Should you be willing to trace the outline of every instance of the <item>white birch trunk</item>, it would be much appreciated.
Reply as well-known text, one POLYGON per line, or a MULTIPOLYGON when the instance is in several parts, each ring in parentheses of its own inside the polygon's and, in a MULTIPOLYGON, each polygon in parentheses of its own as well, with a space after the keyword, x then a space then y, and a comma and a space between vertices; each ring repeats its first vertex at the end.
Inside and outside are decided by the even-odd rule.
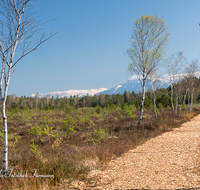
POLYGON ((192 88, 191 99, 190 107, 190 111, 192 111, 193 101, 193 96, 194 88, 192 88))
POLYGON ((187 91, 186 91, 184 95, 183 101, 183 105, 182 108, 184 109, 186 97, 187 91))
POLYGON ((140 125, 140 122, 142 118, 143 113, 143 109, 145 97, 145 83, 146 79, 144 78, 143 79, 142 93, 142 98, 140 108, 140 114, 138 118, 138 125, 140 125))
MULTIPOLYGON (((2 115, 3 119, 4 137, 4 147, 3 164, 3 175, 6 175, 6 173, 8 169, 8 140, 7 123, 7 119, 5 109, 6 100, 7 96, 8 88, 10 80, 11 73, 12 67, 12 63, 16 48, 17 44, 18 37, 18 33, 17 31, 16 38, 17 40, 15 42, 12 51, 10 59, 10 64, 8 64, 8 70, 7 77, 5 76, 4 75, 5 71, 4 62, 3 65, 1 79, 1 85, 0 90, 2 106, 2 115), (4 76, 5 83, 4 89, 4 93, 3 95, 2 88, 2 84, 3 78, 4 76)), ((19 24, 20 22, 20 18, 18 22, 19 24)))
POLYGON ((6 172, 8 168, 8 142, 7 133, 8 135, 7 128, 7 118, 5 112, 5 100, 2 100, 2 112, 3 122, 4 138, 4 149, 3 164, 3 175, 6 175, 6 172))
POLYGON ((171 98, 172 110, 174 111, 173 98, 173 85, 171 83, 171 98))
POLYGON ((15 42, 14 40, 13 46, 11 49, 11 54, 9 64, 7 61, 8 70, 7 77, 3 75, 5 74, 5 68, 4 63, 6 58, 4 53, 3 52, 2 47, 1 45, 1 50, 3 54, 3 60, 1 77, 0 88, 0 93, 2 105, 2 115, 3 119, 4 137, 4 148, 3 165, 3 175, 7 175, 6 174, 8 167, 8 149, 7 124, 7 119, 5 110, 5 106, 7 95, 8 88, 10 79, 11 73, 12 68, 13 60, 18 42, 19 34, 19 29, 21 18, 22 15, 18 15, 17 22, 17 28, 15 38, 15 42), (4 93, 3 95, 2 88, 2 84, 3 78, 4 76, 5 83, 4 89, 4 93))
MULTIPOLYGON (((0 99, 1 99, 4 134, 4 144, 3 167, 3 175, 5 175, 8 169, 8 149, 7 126, 7 119, 5 111, 6 102, 7 94, 11 73, 11 71, 20 60, 27 55, 36 50, 39 46, 52 37, 57 33, 52 34, 47 38, 45 32, 41 34, 41 37, 37 44, 32 47, 31 46, 32 41, 30 40, 38 30, 37 28, 43 23, 37 23, 33 16, 34 15, 25 10, 31 6, 30 1, 20 0, 22 1, 8 0, 4 1, 0 1, 1 7, 0 15, 3 17, 0 24, 1 26, 0 34, 1 32, 0 41, 0 58, 2 58, 2 70, 0 76, 0 99), (20 56, 13 62, 13 60, 18 43, 22 43, 23 45, 22 55, 20 56), (8 70, 5 70, 5 66, 8 68, 8 70), (25 11, 28 13, 24 15, 25 11), (2 88, 4 84, 4 89, 2 88), (21 21, 22 18, 22 23, 21 21)), ((32 103, 28 105, 32 108, 32 103)), ((37 107, 37 102, 36 105, 37 107)))
MULTIPOLYGON (((3 175, 6 175, 6 171, 8 170, 8 138, 7 123, 7 119, 5 110, 6 102, 8 87, 10 79, 11 71, 11 66, 8 71, 7 82, 5 82, 4 93, 4 98, 1 93, 2 110, 3 123, 4 133, 4 148, 3 165, 3 175)), ((2 89, 1 91, 2 94, 2 89)), ((2 86, 0 87, 2 88, 2 86)))
POLYGON ((36 96, 35 100, 36 104, 36 108, 38 108, 38 100, 36 96))
POLYGON ((188 90, 188 109, 190 106, 190 94, 188 90))
MULTIPOLYGON (((5 112, 5 108, 6 98, 4 98, 5 94, 5 92, 3 97, 2 85, 5 71, 5 58, 3 59, 2 68, 0 84, 0 94, 2 109, 3 126, 4 134, 4 146, 3 163, 3 175, 5 175, 8 168, 8 146, 7 129, 7 120, 5 112)), ((6 85, 5 85, 5 89, 4 90, 6 89, 6 85)), ((6 82, 4 83, 6 84, 6 82)))
POLYGON ((178 96, 176 96, 176 103, 175 112, 177 115, 177 111, 178 101, 178 96))

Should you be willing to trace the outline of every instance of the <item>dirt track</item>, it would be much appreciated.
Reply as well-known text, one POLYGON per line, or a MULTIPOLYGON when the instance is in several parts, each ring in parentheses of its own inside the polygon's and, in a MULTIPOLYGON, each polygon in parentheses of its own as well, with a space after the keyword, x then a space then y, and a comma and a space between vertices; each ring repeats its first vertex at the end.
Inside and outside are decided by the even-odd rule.
POLYGON ((198 146, 200 142, 200 115, 191 120, 190 122, 185 123, 179 128, 177 128, 170 132, 165 133, 148 141, 142 145, 130 151, 119 158, 111 161, 108 165, 108 169, 103 171, 93 171, 92 177, 93 181, 93 187, 87 187, 82 183, 78 184, 77 182, 72 183, 77 187, 83 189, 123 189, 187 189, 189 188, 200 189, 200 175, 197 174, 199 163, 198 165, 197 158, 199 155, 198 146))

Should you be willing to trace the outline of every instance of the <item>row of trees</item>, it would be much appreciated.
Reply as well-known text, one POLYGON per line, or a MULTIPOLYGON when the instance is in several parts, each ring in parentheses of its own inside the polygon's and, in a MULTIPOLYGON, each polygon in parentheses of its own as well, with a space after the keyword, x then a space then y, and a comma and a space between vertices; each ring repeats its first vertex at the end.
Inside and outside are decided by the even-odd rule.
MULTIPOLYGON (((30 109, 36 108, 41 109, 67 108, 67 107, 71 106, 79 108, 90 107, 94 107, 98 105, 102 107, 109 106, 113 104, 122 106, 125 104, 134 104, 138 109, 140 106, 140 102, 142 98, 142 92, 138 93, 126 91, 122 94, 111 94, 113 95, 106 94, 102 94, 91 96, 77 97, 79 96, 72 96, 69 98, 65 97, 63 98, 55 97, 51 97, 48 95, 42 98, 39 97, 39 94, 36 94, 35 97, 24 97, 26 96, 18 97, 15 95, 8 95, 6 103, 6 108, 30 109)), ((172 105, 175 105, 174 111, 179 108, 179 112, 186 104, 191 107, 192 102, 196 102, 195 103, 200 101, 200 79, 196 77, 192 78, 189 78, 190 74, 189 76, 182 77, 182 80, 178 80, 167 88, 158 88, 154 90, 151 87, 146 93, 146 97, 144 103, 145 108, 155 107, 159 107, 172 108, 173 111, 172 105), (191 85, 192 82, 195 85, 191 85), (172 92, 173 90, 173 96, 172 92)))
POLYGON ((187 59, 183 56, 183 52, 179 52, 176 54, 172 55, 167 66, 168 66, 168 72, 170 80, 171 92, 171 100, 172 100, 173 96, 174 91, 175 91, 175 95, 176 103, 174 108, 173 100, 171 103, 172 109, 176 114, 177 112, 177 107, 182 103, 184 105, 186 98, 186 94, 188 98, 188 103, 190 98, 190 111, 192 111, 192 110, 194 91, 198 84, 198 81, 196 77, 197 72, 199 69, 198 60, 193 60, 189 65, 186 60, 187 59), (185 66, 186 64, 187 62, 187 66, 185 66))

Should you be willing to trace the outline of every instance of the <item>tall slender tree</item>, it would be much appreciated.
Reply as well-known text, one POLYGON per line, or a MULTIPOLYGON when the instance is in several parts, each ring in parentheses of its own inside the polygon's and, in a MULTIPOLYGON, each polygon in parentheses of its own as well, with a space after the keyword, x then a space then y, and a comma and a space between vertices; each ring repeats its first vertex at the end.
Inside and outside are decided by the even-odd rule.
POLYGON ((183 72, 184 65, 186 62, 186 58, 184 56, 182 51, 178 51, 177 53, 172 55, 169 60, 169 62, 167 66, 170 82, 171 88, 171 103, 173 112, 175 109, 175 113, 177 113, 178 97, 178 89, 176 84, 184 77, 179 75, 181 74, 182 70, 183 72), (176 106, 174 110, 173 100, 174 90, 174 86, 175 88, 176 96, 175 98, 176 102, 176 106))
POLYGON ((156 72, 161 64, 162 59, 164 58, 166 45, 169 41, 170 34, 168 31, 168 27, 163 19, 158 16, 146 15, 142 15, 141 18, 137 19, 133 27, 133 32, 131 37, 132 39, 131 43, 131 47, 126 51, 128 55, 132 61, 129 65, 128 71, 129 73, 138 75, 142 88, 142 98, 140 106, 140 112, 138 120, 138 126, 142 118, 143 113, 143 109, 145 97, 145 84, 148 76, 151 74, 156 72))
POLYGON ((35 13, 31 13, 32 0, 1 0, 0 3, 0 54, 1 62, 0 85, 0 97, 2 105, 2 112, 4 132, 4 146, 3 169, 3 175, 5 175, 8 168, 8 156, 7 119, 5 109, 5 105, 7 96, 8 88, 12 72, 13 72, 16 65, 20 60, 38 48, 42 44, 49 39, 57 33, 52 33, 49 35, 46 34, 46 31, 42 31, 40 27, 43 23, 37 20, 36 21, 35 13), (38 41, 33 41, 35 34, 41 35, 38 41))
POLYGON ((155 117, 157 117, 156 104, 156 90, 161 86, 161 82, 159 77, 155 75, 149 75, 149 77, 148 78, 151 84, 152 92, 153 92, 153 96, 154 110, 155 117))
MULTIPOLYGON (((195 81, 196 73, 199 69, 198 60, 194 60, 191 62, 192 63, 187 66, 189 67, 186 67, 186 70, 188 74, 188 79, 189 79, 188 81, 190 85, 189 84, 190 94, 191 94, 190 97, 191 97, 190 104, 190 111, 192 111, 193 103, 194 90, 196 85, 195 86, 195 81)), ((188 103, 189 105, 189 100, 188 103)), ((189 96, 189 93, 188 94, 189 96)))

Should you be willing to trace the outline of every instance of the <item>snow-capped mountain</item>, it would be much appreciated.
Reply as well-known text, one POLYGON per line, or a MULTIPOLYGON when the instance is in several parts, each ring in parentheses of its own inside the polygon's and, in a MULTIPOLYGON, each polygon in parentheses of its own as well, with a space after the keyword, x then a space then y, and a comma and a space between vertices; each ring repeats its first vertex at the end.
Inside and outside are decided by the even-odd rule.
MULTIPOLYGON (((104 93, 107 94, 123 94, 126 89, 127 93, 128 91, 132 92, 133 91, 136 93, 141 92, 142 88, 141 89, 141 84, 138 76, 137 75, 133 75, 129 80, 128 78, 128 81, 124 83, 120 83, 120 84, 114 87, 109 89, 102 92, 99 93, 102 94, 104 93)), ((160 81, 159 87, 164 87, 164 88, 168 86, 169 82, 169 81, 166 83, 167 80, 165 79, 156 79, 160 81)), ((145 87, 146 89, 147 90, 148 90, 150 86, 151 88, 151 84, 149 79, 147 79, 145 87)), ((152 81, 156 80, 155 76, 154 78, 152 77, 153 78, 152 81)))
MULTIPOLYGON (((137 93, 142 91, 141 85, 140 82, 140 77, 137 75, 133 75, 128 81, 122 84, 122 83, 114 87, 99 93, 101 94, 105 93, 106 94, 123 94, 126 89, 127 93, 128 91, 132 92, 133 91, 137 93)), ((152 81, 153 83, 156 79, 158 81, 157 85, 155 85, 154 84, 154 88, 157 86, 157 87, 162 88, 166 88, 170 85, 170 81, 177 82, 182 79, 189 74, 185 73, 180 73, 182 74, 172 75, 166 74, 162 77, 161 78, 157 78, 154 76, 152 76, 150 82, 150 78, 147 79, 145 87, 146 91, 151 87, 151 82, 152 81)), ((195 75, 198 79, 200 76, 200 72, 196 72, 195 75)))
MULTIPOLYGON (((61 98, 63 97, 67 97, 69 98, 71 96, 75 96, 73 95, 80 97, 86 96, 87 94, 91 96, 92 96, 101 92, 107 90, 107 88, 101 88, 97 89, 83 90, 73 90, 63 91, 51 92, 43 94, 44 93, 39 93, 39 96, 42 97, 49 95, 50 95, 51 98, 52 96, 55 97, 57 96, 61 98)), ((30 95, 34 97, 35 97, 35 94, 30 95)))
POLYGON ((138 79, 131 79, 133 78, 130 79, 126 82, 125 83, 121 83, 118 85, 112 88, 110 88, 104 91, 100 92, 100 94, 104 94, 102 93, 109 94, 123 94, 126 89, 127 93, 128 91, 132 92, 133 91, 137 92, 136 93, 140 91, 141 87, 141 85, 138 79))
MULTIPOLYGON (((78 97, 82 97, 88 94, 88 95, 92 96, 96 94, 118 94, 123 94, 126 89, 127 93, 128 91, 133 92, 131 91, 137 92, 135 93, 141 92, 141 86, 140 82, 139 77, 138 75, 133 75, 128 81, 124 83, 120 83, 120 84, 112 88, 106 89, 108 88, 104 88, 85 90, 75 90, 61 91, 45 93, 46 94, 39 93, 39 96, 42 97, 47 96, 45 95, 50 95, 50 97, 55 97, 57 96, 61 98, 64 97, 77 96, 78 94, 78 97)), ((185 73, 181 73, 183 74, 174 75, 176 76, 166 74, 162 77, 161 78, 157 78, 154 76, 153 75, 151 81, 155 81, 155 80, 159 81, 159 88, 165 88, 169 86, 170 85, 170 81, 172 81, 176 82, 183 78, 188 74, 185 73)), ((151 86, 150 77, 146 82, 146 91, 151 86)), ((195 74, 198 79, 200 76, 200 72, 196 72, 195 74)), ((32 94, 33 98, 35 95, 36 94, 32 94)))

